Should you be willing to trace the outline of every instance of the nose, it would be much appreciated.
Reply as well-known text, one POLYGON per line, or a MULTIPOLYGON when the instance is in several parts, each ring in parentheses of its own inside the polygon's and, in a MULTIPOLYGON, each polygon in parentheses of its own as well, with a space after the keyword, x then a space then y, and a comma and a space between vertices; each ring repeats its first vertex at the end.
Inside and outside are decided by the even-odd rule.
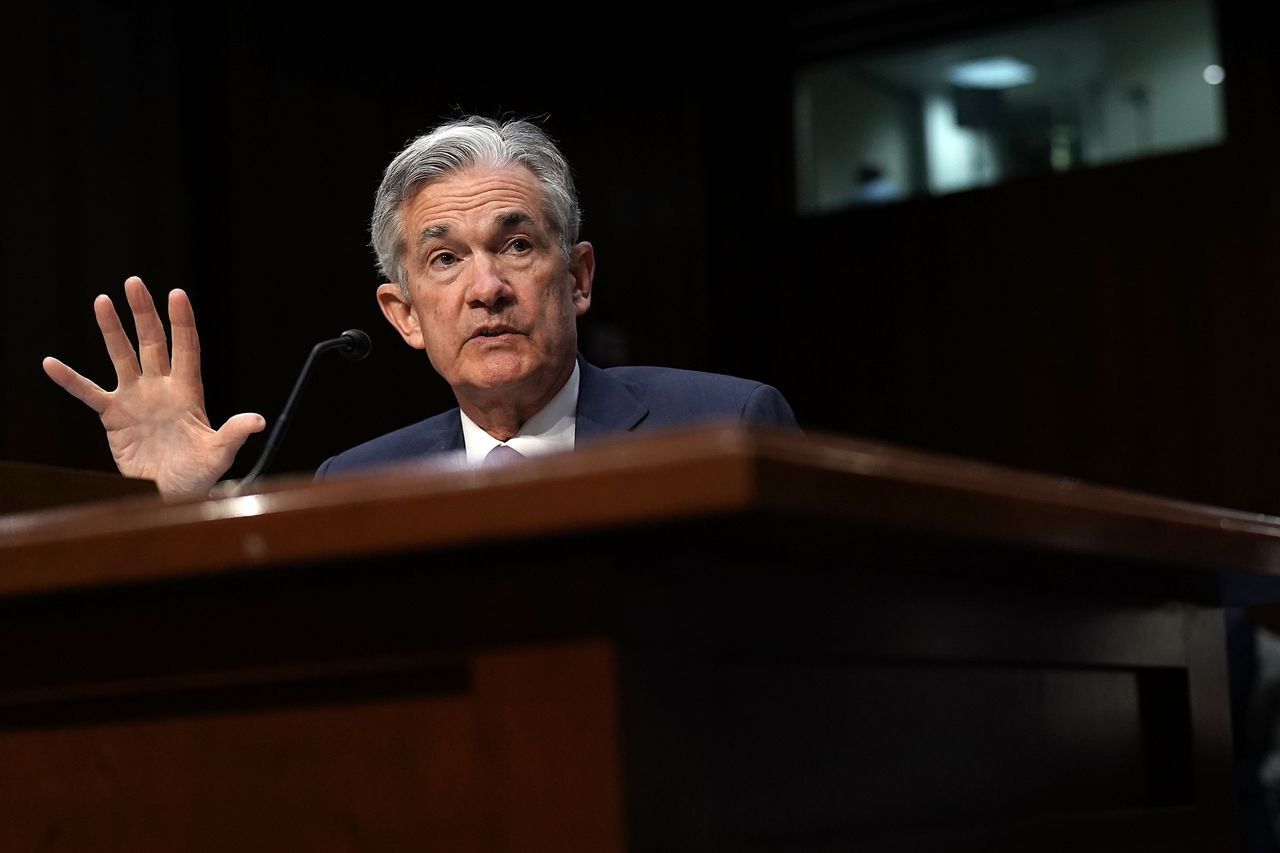
POLYGON ((490 308, 498 306, 504 299, 509 298, 512 291, 496 259, 484 254, 476 254, 471 270, 471 279, 468 283, 466 293, 468 304, 476 307, 483 306, 490 308))

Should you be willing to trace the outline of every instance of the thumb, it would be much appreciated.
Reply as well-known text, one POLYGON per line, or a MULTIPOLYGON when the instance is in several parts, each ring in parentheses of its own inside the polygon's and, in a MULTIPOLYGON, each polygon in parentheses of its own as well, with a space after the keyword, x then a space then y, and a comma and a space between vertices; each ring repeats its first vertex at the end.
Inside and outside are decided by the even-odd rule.
POLYGON ((219 442, 227 449, 238 449, 247 440, 248 436, 264 429, 266 425, 265 418, 258 413, 243 413, 230 417, 216 433, 219 442))

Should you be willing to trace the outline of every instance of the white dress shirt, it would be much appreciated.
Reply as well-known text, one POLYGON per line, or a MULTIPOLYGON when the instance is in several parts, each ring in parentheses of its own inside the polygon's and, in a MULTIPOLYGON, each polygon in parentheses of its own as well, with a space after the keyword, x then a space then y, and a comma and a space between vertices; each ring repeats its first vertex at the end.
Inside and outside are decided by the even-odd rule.
POLYGON ((467 463, 471 465, 479 465, 496 445, 504 443, 526 456, 533 456, 573 449, 576 435, 576 410, 579 388, 579 365, 575 362, 573 372, 559 392, 538 412, 525 423, 516 434, 505 442, 500 442, 460 411, 467 463))

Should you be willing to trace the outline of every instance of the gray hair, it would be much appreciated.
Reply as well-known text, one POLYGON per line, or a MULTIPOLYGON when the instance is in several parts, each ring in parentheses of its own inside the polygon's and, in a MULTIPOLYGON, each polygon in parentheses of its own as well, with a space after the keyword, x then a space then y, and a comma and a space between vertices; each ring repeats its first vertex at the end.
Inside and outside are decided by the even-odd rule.
POLYGON ((442 124, 410 142, 388 165, 376 195, 370 229, 371 241, 381 272, 408 296, 404 262, 406 244, 400 213, 401 206, 424 186, 475 165, 498 168, 513 164, 523 165, 533 173, 544 191, 544 214, 559 239, 566 261, 572 259, 572 247, 578 242, 581 214, 570 166, 554 142, 542 129, 524 118, 502 121, 472 115, 442 124))

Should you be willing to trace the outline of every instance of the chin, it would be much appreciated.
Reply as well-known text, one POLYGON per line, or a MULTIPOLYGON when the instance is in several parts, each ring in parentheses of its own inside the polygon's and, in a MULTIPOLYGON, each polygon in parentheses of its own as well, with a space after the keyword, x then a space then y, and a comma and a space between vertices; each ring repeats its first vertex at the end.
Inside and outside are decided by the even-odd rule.
POLYGON ((474 385, 479 388, 495 390, 519 385, 529 380, 536 372, 536 366, 519 359, 492 359, 471 372, 474 385))

